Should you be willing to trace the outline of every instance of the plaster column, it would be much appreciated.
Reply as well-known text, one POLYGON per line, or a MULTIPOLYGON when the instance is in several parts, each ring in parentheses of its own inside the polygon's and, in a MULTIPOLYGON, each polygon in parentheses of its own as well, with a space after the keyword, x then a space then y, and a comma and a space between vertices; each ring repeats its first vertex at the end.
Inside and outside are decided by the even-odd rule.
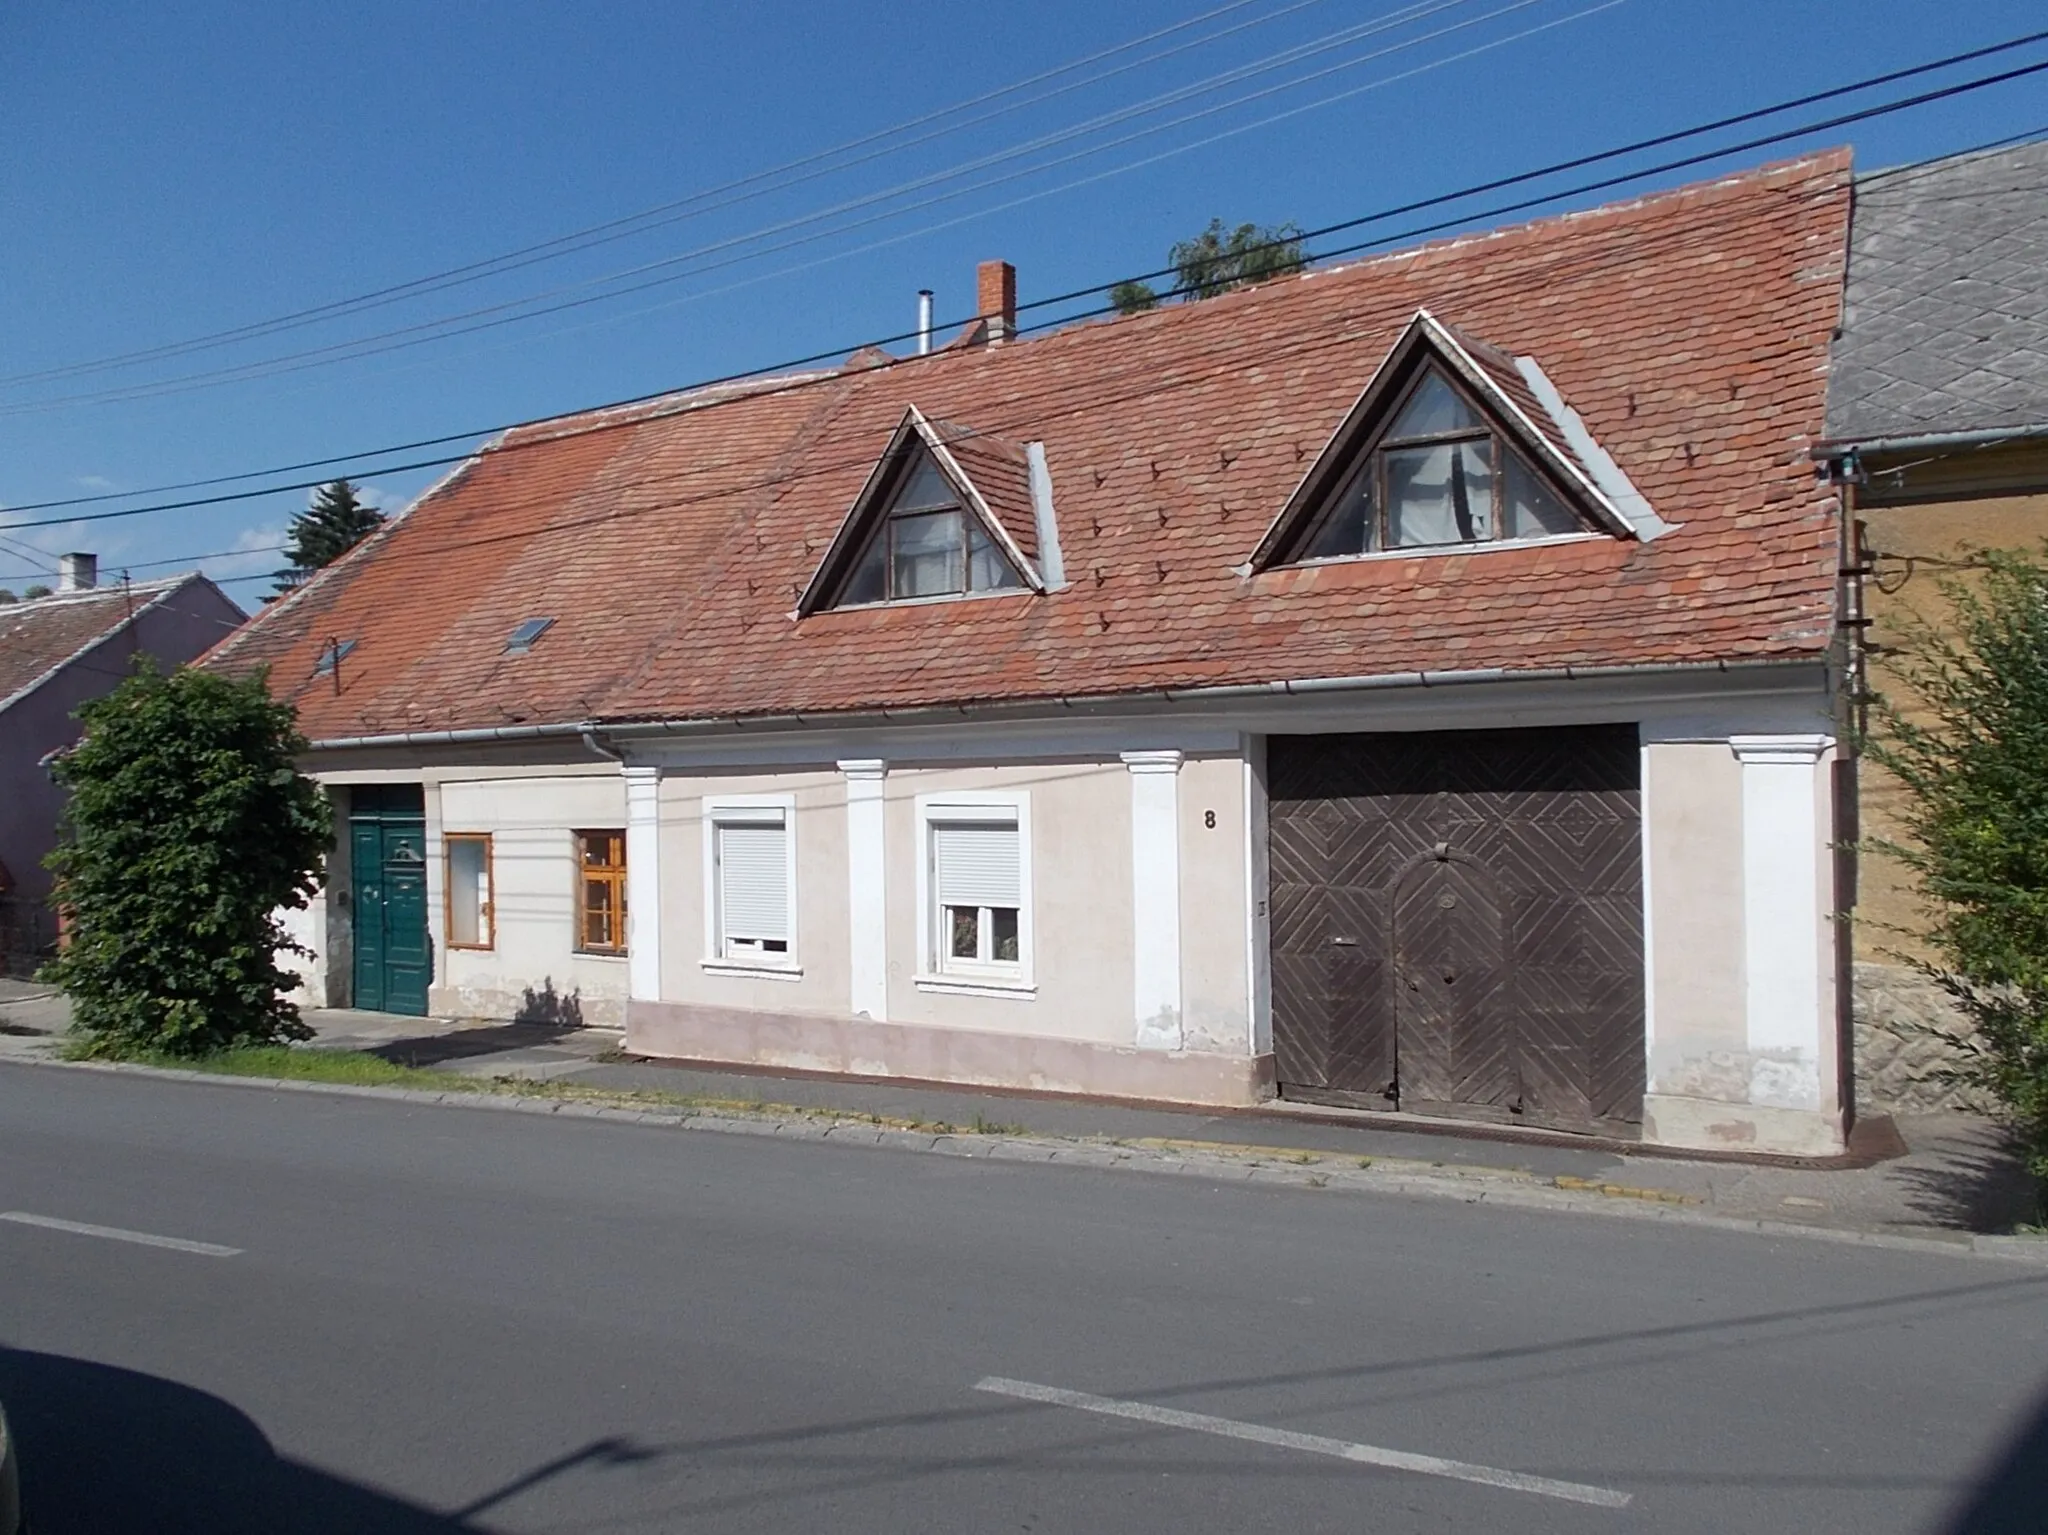
POLYGON ((662 917, 659 825, 660 768, 652 766, 629 765, 621 768, 626 790, 627 926, 629 998, 634 1001, 659 1001, 661 994, 661 959, 662 917))
POLYGON ((1135 1042, 1140 1049, 1179 1050, 1183 1045, 1180 934, 1178 774, 1184 757, 1178 750, 1123 752, 1121 758, 1130 773, 1133 874, 1134 989, 1135 1042))
POLYGON ((1817 816, 1817 765, 1833 741, 1821 735, 1733 736, 1729 744, 1742 765, 1742 826, 1746 1027, 1752 1105, 1818 1111, 1824 1106, 1820 1067, 1834 1022, 1823 1015, 1827 911, 1823 909, 1820 875, 1822 833, 1817 816))
POLYGON ((887 764, 878 758, 840 761, 837 765, 846 783, 850 998, 851 1013, 879 1022, 887 1019, 887 934, 885 892, 885 827, 884 786, 887 764))

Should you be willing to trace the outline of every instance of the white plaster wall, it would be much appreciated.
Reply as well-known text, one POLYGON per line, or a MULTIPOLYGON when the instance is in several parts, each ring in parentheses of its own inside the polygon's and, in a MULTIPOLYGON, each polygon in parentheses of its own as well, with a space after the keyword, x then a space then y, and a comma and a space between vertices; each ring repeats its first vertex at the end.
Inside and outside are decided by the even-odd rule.
POLYGON ((1652 743, 1645 748, 1651 995, 1645 1137, 1662 1143, 1826 1156, 1840 1150, 1844 1132, 1836 964, 1833 749, 1817 735, 1735 736, 1720 740, 1652 743))
POLYGON ((441 869, 441 837, 450 831, 491 833, 495 945, 489 950, 447 949, 439 872, 433 876, 429 922, 436 952, 434 1011, 488 1017, 512 1017, 533 1007, 529 995, 573 999, 586 1023, 621 1023, 628 982, 626 958, 578 953, 575 948, 578 883, 573 832, 584 829, 624 829, 625 785, 614 770, 601 774, 510 776, 440 782, 438 826, 431 828, 430 869, 441 869))
POLYGON ((1725 742, 1652 744, 1645 751, 1648 863, 1645 874, 1651 897, 1650 915, 1653 1032, 1648 1063, 1649 1091, 1745 1103, 1749 1078, 1746 1017, 1741 765, 1725 742))
POLYGON ((669 769, 660 784, 662 919, 661 1000, 772 1012, 844 1015, 851 1010, 845 786, 837 770, 702 775, 669 769), (704 897, 704 801, 728 796, 793 795, 796 861, 794 962, 802 974, 793 978, 732 975, 705 969, 705 960, 713 958, 704 897))
POLYGON ((890 1021, 1083 1041, 1130 1048, 1135 1042, 1130 774, 1120 760, 1103 762, 1027 764, 970 768, 892 768, 885 786, 889 931, 889 1015, 890 1021), (982 997, 922 990, 914 979, 929 967, 918 953, 917 869, 918 845, 915 805, 917 795, 996 789, 1029 791, 1031 801, 1035 995, 1024 997, 982 997))
POLYGON ((1231 754, 1189 759, 1182 765, 1179 803, 1183 1002, 1185 1043, 1189 1050, 1245 1054, 1251 1034, 1247 942, 1246 797, 1242 759, 1231 754))

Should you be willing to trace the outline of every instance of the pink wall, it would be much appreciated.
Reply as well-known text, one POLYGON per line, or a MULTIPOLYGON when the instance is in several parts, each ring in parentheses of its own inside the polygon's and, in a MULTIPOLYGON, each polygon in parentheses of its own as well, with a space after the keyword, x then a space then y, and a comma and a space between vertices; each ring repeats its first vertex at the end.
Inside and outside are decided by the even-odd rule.
POLYGON ((80 727, 73 715, 79 706, 112 690, 127 675, 137 652, 149 655, 165 670, 193 659, 214 646, 245 619, 240 610, 209 581, 199 577, 178 588, 0 714, 0 859, 14 878, 13 899, 39 903, 47 898, 51 880, 41 861, 54 845, 64 796, 39 762, 48 752, 75 743, 80 727))

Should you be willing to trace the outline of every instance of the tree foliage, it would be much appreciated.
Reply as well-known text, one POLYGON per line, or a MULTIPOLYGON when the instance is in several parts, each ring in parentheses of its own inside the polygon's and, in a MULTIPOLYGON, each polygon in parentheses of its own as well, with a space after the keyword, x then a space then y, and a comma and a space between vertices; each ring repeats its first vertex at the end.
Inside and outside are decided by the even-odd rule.
POLYGON ((1980 580, 1946 579, 1938 591, 1953 615, 1947 625, 1910 617, 1893 668, 1902 685, 1898 694, 1877 699, 1866 755, 1893 775, 1906 791, 1905 838, 1878 847, 1910 869, 1934 917, 1925 940, 1935 960, 1911 962, 1942 987, 1973 1030, 1946 1035, 1957 1054, 1952 1076, 1991 1093, 2025 1141, 2033 1175, 2048 1179, 2048 563, 2007 551, 1977 554, 1980 580))
POLYGON ((47 597, 53 594, 53 589, 46 584, 41 583, 29 584, 24 589, 22 595, 25 600, 33 600, 47 597))
POLYGON ((143 1051, 195 1056, 239 1045, 286 1042, 311 1034, 282 993, 294 980, 276 964, 280 952, 303 952, 289 941, 275 913, 309 900, 332 827, 324 793, 296 770, 294 758, 304 748, 291 707, 271 700, 260 677, 235 679, 183 668, 167 677, 146 669, 80 710, 84 737, 54 769, 70 794, 62 843, 49 859, 69 921, 69 944, 43 973, 72 995, 75 1023, 91 1053, 113 1055, 143 1051))
MULTIPOLYGON (((1192 238, 1174 244, 1167 259, 1176 272, 1176 282, 1168 297, 1198 300, 1306 269, 1300 228, 1292 223, 1263 227, 1245 222, 1226 232, 1221 219, 1213 219, 1207 228, 1192 238)), ((1151 309, 1162 299, 1145 281, 1127 280, 1110 289, 1109 300, 1120 313, 1129 314, 1151 309)))
POLYGON ((287 533, 288 568, 278 574, 276 589, 281 593, 299 586, 313 573, 341 557, 386 520, 381 513, 361 501, 359 488, 344 478, 317 488, 306 512, 295 517, 287 533))

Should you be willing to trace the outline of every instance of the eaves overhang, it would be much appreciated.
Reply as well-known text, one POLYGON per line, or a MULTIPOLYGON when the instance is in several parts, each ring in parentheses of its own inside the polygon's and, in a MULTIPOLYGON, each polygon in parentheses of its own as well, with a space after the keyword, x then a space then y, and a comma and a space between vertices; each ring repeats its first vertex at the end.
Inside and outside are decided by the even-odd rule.
POLYGON ((1826 676, 1829 657, 1819 650, 1789 656, 1584 666, 1411 671, 1070 695, 847 710, 788 711, 667 718, 586 719, 573 722, 326 738, 308 743, 315 752, 434 746, 468 746, 582 738, 618 743, 684 736, 1020 718, 1055 718, 1086 714, 1149 712, 1291 698, 1322 698, 1392 690, 1464 688, 1509 684, 1563 684, 1730 676, 1785 679, 1800 671, 1826 676))

